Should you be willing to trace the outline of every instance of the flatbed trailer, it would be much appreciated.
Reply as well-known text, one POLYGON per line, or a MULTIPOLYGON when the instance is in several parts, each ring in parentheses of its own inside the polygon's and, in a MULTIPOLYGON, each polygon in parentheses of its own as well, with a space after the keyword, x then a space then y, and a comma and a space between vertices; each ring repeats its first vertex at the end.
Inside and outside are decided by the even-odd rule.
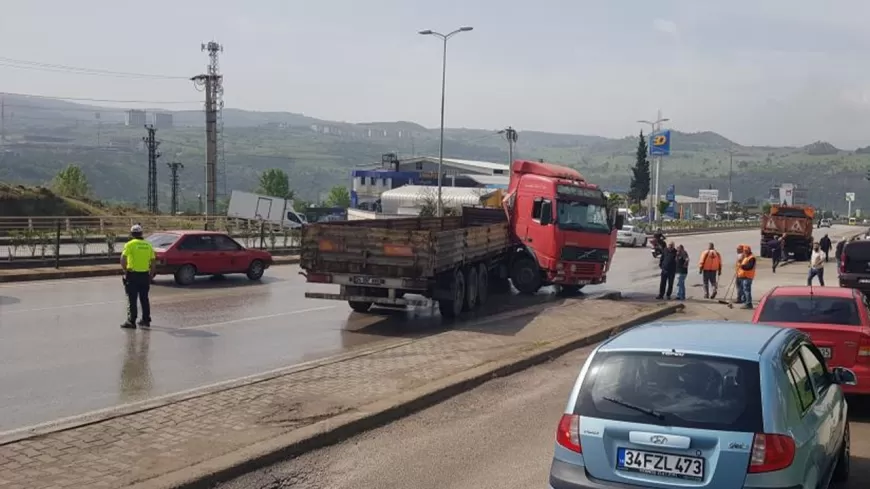
POLYGON ((453 317, 487 302, 490 292, 510 292, 508 275, 513 245, 506 213, 501 209, 465 207, 460 217, 384 219, 319 223, 302 228, 300 272, 311 283, 340 285, 339 293, 306 292, 305 297, 347 301, 354 311, 366 312, 375 304, 397 306, 425 306, 437 300, 442 316, 453 317), (423 296, 419 298, 406 297, 406 294, 423 296))

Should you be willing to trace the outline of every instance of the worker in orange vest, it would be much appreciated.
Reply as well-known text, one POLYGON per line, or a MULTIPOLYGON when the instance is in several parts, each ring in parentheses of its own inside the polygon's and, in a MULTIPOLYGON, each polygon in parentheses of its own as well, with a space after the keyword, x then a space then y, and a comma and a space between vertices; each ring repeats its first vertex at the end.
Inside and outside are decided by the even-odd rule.
POLYGON ((735 288, 737 292, 737 297, 735 303, 740 304, 744 303, 743 285, 739 272, 740 265, 743 259, 744 253, 744 249, 746 245, 737 245, 737 258, 736 258, 734 274, 735 288))
POLYGON ((752 296, 751 292, 756 270, 756 259, 748 245, 744 245, 743 255, 737 271, 737 276, 741 279, 743 292, 744 304, 744 309, 753 309, 752 296))
POLYGON ((704 291, 704 297, 714 299, 718 292, 718 279, 721 275, 722 271, 722 262, 721 257, 715 249, 714 243, 710 242, 707 250, 702 252, 699 263, 699 272, 702 276, 704 291), (712 293, 709 292, 712 287, 712 293))

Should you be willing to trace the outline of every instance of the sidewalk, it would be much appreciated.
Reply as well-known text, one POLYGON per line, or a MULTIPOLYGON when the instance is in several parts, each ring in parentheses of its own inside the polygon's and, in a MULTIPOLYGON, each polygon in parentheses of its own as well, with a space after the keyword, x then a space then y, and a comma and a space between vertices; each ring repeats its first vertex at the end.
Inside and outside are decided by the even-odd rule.
MULTIPOLYGON (((434 402, 448 390, 470 388, 497 372, 507 373, 510 365, 527 361, 591 336, 601 339, 620 323, 652 314, 661 317, 674 309, 658 304, 592 299, 570 299, 537 313, 508 313, 458 325, 452 330, 419 339, 406 339, 339 359, 327 359, 239 385, 181 399, 103 420, 85 420, 90 423, 60 431, 40 430, 16 441, 0 441, 0 488, 116 488, 142 482, 141 488, 173 487, 203 479, 212 473, 243 466, 247 460, 264 456, 291 444, 298 453, 324 443, 324 437, 341 438, 434 402), (334 431, 353 425, 356 431, 334 431)), ((148 341, 149 332, 137 331, 139 341, 148 341)), ((139 367, 147 369, 147 357, 139 367)))

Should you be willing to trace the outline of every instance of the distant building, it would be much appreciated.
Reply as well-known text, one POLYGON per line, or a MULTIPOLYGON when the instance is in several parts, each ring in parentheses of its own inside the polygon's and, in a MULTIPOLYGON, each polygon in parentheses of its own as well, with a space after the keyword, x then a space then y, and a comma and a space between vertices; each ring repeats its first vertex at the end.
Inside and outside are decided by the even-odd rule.
POLYGON ((173 127, 173 115, 170 113, 160 112, 156 112, 152 114, 152 123, 156 128, 161 129, 167 129, 173 127))
MULTIPOLYGON (((436 186, 438 179, 438 157, 420 157, 395 161, 389 164, 383 162, 364 169, 352 170, 351 175, 351 199, 353 208, 371 209, 378 202, 385 191, 408 185, 436 186)), ((449 187, 506 188, 510 173, 508 164, 500 163, 444 158, 442 168, 443 173, 442 186, 449 187)))
POLYGON ((146 112, 143 110, 137 110, 128 110, 125 114, 125 125, 128 126, 139 127, 144 126, 147 122, 146 112))

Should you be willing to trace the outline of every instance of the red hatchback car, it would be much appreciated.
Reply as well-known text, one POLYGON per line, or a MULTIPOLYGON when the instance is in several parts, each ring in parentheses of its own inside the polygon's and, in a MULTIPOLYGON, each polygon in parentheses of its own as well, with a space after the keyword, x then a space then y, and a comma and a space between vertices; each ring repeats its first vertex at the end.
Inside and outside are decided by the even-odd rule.
POLYGON ((251 280, 259 280, 273 262, 271 254, 263 250, 246 249, 225 233, 206 231, 165 231, 152 234, 146 238, 155 249, 157 260, 157 275, 173 274, 176 284, 188 285, 194 282, 196 276, 207 275, 219 275, 243 273, 251 280))
POLYGON ((853 370, 859 380, 856 386, 842 386, 845 393, 870 394, 870 303, 863 293, 855 289, 835 287, 786 286, 774 288, 762 298, 751 322, 794 328, 806 332, 825 358, 829 368, 844 367, 853 370))

